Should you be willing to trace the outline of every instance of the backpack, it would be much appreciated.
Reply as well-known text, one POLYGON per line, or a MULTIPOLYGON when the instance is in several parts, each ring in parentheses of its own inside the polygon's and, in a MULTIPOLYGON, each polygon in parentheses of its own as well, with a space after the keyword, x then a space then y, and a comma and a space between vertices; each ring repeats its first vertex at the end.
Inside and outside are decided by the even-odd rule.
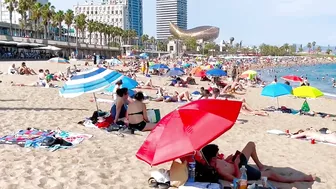
POLYGON ((212 166, 206 165, 203 164, 196 161, 196 165, 195 170, 196 174, 195 177, 195 182, 202 182, 215 183, 219 183, 219 175, 217 171, 212 166))

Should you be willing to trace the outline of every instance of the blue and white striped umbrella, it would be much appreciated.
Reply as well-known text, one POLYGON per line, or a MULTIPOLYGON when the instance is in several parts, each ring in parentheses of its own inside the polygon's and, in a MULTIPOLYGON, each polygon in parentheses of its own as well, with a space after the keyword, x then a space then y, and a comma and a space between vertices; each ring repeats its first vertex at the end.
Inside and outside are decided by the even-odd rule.
POLYGON ((123 64, 122 63, 119 59, 118 59, 114 58, 106 61, 110 64, 113 65, 123 64))
POLYGON ((60 95, 66 98, 70 98, 79 96, 85 93, 93 93, 101 90, 110 85, 115 83, 124 77, 124 75, 123 75, 118 72, 111 70, 103 68, 95 68, 93 69, 88 71, 76 73, 78 74, 70 78, 60 90, 60 95))
POLYGON ((54 58, 52 58, 48 60, 49 62, 54 63, 69 64, 71 63, 67 60, 63 58, 57 57, 54 58))

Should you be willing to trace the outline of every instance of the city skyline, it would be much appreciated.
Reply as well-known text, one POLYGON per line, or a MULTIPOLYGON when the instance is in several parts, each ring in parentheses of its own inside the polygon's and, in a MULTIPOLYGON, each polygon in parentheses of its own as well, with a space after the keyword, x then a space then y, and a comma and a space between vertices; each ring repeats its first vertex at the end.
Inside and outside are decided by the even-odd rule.
POLYGON ((170 33, 170 22, 174 23, 175 24, 180 28, 186 30, 188 25, 187 12, 187 10, 188 0, 156 0, 156 38, 159 40, 167 40, 167 38, 173 35, 170 33))
MULTIPOLYGON (((243 0, 238 1, 230 0, 226 1, 218 0, 205 1, 197 0, 193 0, 193 3, 188 3, 188 29, 203 25, 217 26, 221 29, 219 37, 216 41, 224 40, 228 41, 230 37, 234 37, 238 41, 243 40, 243 44, 248 45, 258 45, 262 43, 277 45, 281 45, 286 42, 306 45, 309 42, 316 41, 318 45, 327 46, 328 44, 332 45, 336 44, 336 32, 332 30, 336 25, 335 23, 329 21, 336 19, 336 13, 333 9, 336 2, 329 0, 314 1, 312 0, 255 0, 257 1, 243 0)), ((156 36, 156 13, 155 8, 156 4, 156 0, 143 0, 143 14, 144 33, 152 36, 156 36)), ((70 9, 79 2, 84 4, 85 0, 68 0, 66 5, 58 0, 49 0, 53 5, 62 10, 70 9)))

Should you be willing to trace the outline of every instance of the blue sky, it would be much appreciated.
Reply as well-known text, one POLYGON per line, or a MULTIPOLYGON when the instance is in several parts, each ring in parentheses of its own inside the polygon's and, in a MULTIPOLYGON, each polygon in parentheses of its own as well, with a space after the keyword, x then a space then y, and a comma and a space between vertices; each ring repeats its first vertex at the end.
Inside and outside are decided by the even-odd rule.
MULTIPOLYGON (((220 35, 217 41, 226 40, 233 36, 238 41, 242 40, 244 45, 258 45, 262 43, 277 45, 281 45, 286 42, 306 45, 310 41, 316 41, 318 45, 324 46, 336 44, 336 13, 335 9, 336 5, 336 0, 240 0, 188 0, 188 28, 204 25, 210 25, 220 27, 220 35)), ((144 8, 144 33, 154 37, 156 32, 155 7, 155 0, 143 0, 144 8)), ((86 0, 48 0, 58 9, 66 10, 71 8, 78 3, 84 3, 86 0)))

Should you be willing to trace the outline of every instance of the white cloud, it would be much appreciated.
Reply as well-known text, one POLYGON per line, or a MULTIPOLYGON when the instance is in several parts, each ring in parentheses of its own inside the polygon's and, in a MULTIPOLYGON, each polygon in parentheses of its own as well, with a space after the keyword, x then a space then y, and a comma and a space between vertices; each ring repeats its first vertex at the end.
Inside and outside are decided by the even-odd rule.
POLYGON ((268 0, 272 2, 272 4, 274 11, 274 15, 281 16, 293 16, 297 17, 322 16, 336 16, 336 12, 335 9, 336 5, 336 1, 334 0, 268 0))

